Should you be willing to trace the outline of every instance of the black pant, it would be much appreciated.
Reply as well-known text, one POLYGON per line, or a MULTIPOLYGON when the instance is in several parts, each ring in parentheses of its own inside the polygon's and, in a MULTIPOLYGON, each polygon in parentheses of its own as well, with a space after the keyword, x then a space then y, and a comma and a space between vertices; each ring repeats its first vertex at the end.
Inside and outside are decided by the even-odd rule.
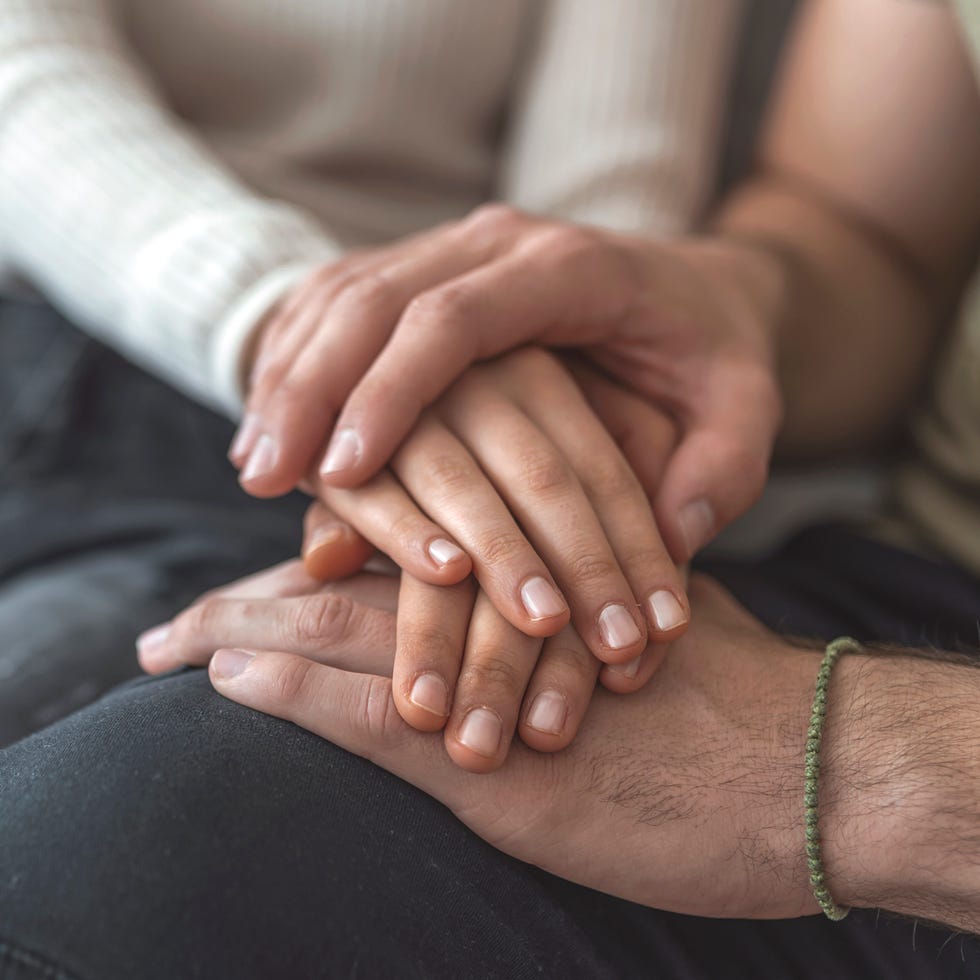
MULTIPOLYGON (((838 925, 818 917, 772 922, 705 920, 651 910, 582 888, 507 857, 478 840, 439 804, 378 768, 290 724, 254 712, 216 696, 202 671, 188 670, 119 687, 90 706, 0 751, 0 977, 167 980, 180 978, 435 977, 980 977, 980 949, 972 940, 869 911, 858 911, 838 925)), ((863 638, 958 648, 976 646, 980 586, 957 570, 872 542, 844 529, 820 528, 800 536, 779 555, 755 567, 719 564, 711 569, 753 611, 777 630, 823 637, 847 633, 863 638)), ((201 504, 196 478, 179 465, 151 491, 129 474, 133 443, 110 474, 114 507, 153 502, 158 517, 201 504)), ((255 508, 229 488, 221 526, 265 542, 259 552, 295 549, 295 506, 255 508)), ((39 506, 50 506, 49 482, 92 486, 93 474, 57 453, 40 468, 28 462, 19 469, 38 489, 39 506)), ((174 453, 207 431, 217 454, 228 428, 182 402, 174 453)), ((254 564, 258 557, 216 534, 214 566, 203 560, 194 566, 195 581, 254 564)), ((106 352, 97 352, 76 381, 117 372, 143 391, 153 386, 106 352)), ((111 507, 75 555, 99 555, 99 539, 130 541, 125 532, 110 536, 111 507)), ((102 415, 101 445, 111 445, 115 415, 102 415)), ((88 396, 112 404, 109 386, 95 383, 88 396)), ((82 425, 84 397, 63 425, 82 425)), ((186 520, 174 523, 173 542, 189 532, 186 520)), ((147 404, 178 397, 160 389, 147 404)), ((130 410, 126 424, 146 431, 130 410)), ((29 458, 33 435, 17 458, 29 458)))

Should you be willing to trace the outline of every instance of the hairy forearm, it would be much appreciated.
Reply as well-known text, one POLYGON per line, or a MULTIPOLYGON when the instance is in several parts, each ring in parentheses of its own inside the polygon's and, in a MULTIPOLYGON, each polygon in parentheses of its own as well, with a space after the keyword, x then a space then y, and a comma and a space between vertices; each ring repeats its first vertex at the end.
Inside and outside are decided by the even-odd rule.
POLYGON ((931 655, 889 650, 874 654, 844 656, 832 678, 821 770, 821 832, 824 839, 825 865, 832 894, 841 904, 883 908, 902 914, 940 922, 963 930, 980 933, 980 726, 975 708, 980 697, 980 670, 975 666, 938 659, 931 655))
POLYGON ((958 275, 943 283, 934 282, 900 247, 805 188, 762 173, 730 195, 712 222, 717 233, 756 245, 756 261, 770 262, 770 307, 786 416, 778 448, 783 458, 802 459, 863 449, 881 444, 894 432, 925 380, 958 275))

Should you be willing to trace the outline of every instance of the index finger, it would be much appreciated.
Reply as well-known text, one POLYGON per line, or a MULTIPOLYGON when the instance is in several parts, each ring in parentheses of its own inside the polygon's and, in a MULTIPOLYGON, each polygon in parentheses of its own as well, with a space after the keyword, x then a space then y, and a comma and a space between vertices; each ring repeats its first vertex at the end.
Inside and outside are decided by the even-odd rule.
POLYGON ((564 229, 570 243, 562 245, 555 235, 541 237, 541 242, 552 246, 516 252, 418 296, 409 305, 384 349, 351 393, 338 418, 320 475, 330 485, 349 487, 364 481, 382 466, 413 427, 422 410, 436 399, 469 365, 526 343, 577 344, 602 339, 611 324, 622 322, 627 306, 628 288, 616 286, 623 273, 616 265, 594 261, 591 234, 581 229, 564 229))

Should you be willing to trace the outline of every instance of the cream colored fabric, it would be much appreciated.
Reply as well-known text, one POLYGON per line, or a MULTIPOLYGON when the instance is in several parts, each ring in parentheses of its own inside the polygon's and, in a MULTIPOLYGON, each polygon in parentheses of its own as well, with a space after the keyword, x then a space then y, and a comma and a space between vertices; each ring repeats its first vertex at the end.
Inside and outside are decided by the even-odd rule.
POLYGON ((690 226, 707 196, 739 0, 0 0, 0 266, 38 287, 76 322, 205 402, 236 413, 238 360, 245 340, 263 312, 310 268, 357 245, 383 242, 464 214, 486 198, 499 197, 536 212, 630 231, 669 234, 690 226))
MULTIPOLYGON (((965 297, 959 321, 941 362, 928 408, 915 422, 913 435, 917 456, 899 470, 896 489, 899 506, 924 540, 980 576, 980 268, 965 297)), ((955 0, 964 24, 964 34, 972 47, 980 85, 980 0, 955 0)))

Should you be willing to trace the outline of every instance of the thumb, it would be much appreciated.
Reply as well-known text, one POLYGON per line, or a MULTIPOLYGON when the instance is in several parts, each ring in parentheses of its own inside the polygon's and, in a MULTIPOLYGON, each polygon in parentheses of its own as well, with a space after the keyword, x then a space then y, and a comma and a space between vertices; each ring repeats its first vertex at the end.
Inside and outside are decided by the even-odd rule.
POLYGON ((716 398, 685 433, 668 463, 654 506, 659 527, 672 557, 678 563, 687 562, 726 526, 746 511, 760 496, 766 484, 771 456, 780 417, 777 398, 767 389, 742 384, 730 386, 726 396, 716 398))

